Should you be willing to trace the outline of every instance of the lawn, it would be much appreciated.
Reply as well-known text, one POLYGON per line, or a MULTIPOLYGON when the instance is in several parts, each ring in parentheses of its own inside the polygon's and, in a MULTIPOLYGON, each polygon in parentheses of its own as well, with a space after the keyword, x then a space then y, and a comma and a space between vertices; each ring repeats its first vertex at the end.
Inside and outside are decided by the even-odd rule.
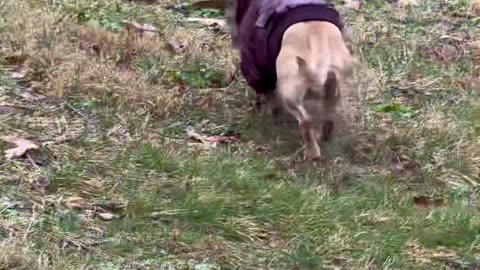
POLYGON ((360 63, 348 92, 356 95, 344 102, 345 121, 333 141, 323 146, 326 162, 316 167, 304 162, 296 125, 290 121, 277 122, 254 111, 254 97, 237 68, 239 59, 221 25, 205 25, 186 18, 222 19, 222 14, 214 10, 196 10, 180 1, 60 0, 0 0, 0 269, 402 269, 480 269, 480 217, 479 212, 480 162, 480 105, 476 99, 480 88, 480 20, 466 0, 428 0, 405 6, 393 1, 366 0, 361 7, 335 2, 352 31, 350 48, 360 63), (26 139, 38 147, 8 158, 14 137, 26 139))

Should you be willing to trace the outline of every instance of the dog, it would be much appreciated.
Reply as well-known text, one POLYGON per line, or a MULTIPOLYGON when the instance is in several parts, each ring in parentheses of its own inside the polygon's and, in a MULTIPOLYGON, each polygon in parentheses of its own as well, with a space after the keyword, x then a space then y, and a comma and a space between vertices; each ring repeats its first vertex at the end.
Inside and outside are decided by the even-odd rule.
POLYGON ((345 43, 343 31, 344 26, 338 13, 333 6, 325 0, 224 0, 224 8, 231 34, 233 47, 240 50, 240 69, 249 86, 254 89, 257 95, 257 107, 265 100, 273 110, 278 111, 279 105, 296 118, 305 146, 304 160, 317 161, 323 159, 319 142, 330 140, 335 127, 342 96, 341 86, 346 77, 351 73, 354 60, 345 43))
POLYGON ((330 141, 333 132, 342 95, 341 90, 341 82, 351 71, 353 61, 349 51, 345 44, 340 30, 332 23, 319 21, 312 21, 298 23, 291 26, 284 33, 280 52, 276 62, 277 84, 276 94, 286 110, 292 114, 298 121, 300 130, 305 146, 305 160, 320 160, 322 156, 318 141, 330 141))

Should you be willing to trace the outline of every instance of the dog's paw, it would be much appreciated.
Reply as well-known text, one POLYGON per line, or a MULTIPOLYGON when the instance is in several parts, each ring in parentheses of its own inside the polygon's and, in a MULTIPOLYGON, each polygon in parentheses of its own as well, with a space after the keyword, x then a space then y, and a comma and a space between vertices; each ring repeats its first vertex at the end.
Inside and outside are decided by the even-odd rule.
POLYGON ((315 167, 317 167, 322 166, 325 162, 323 156, 313 156, 309 157, 305 157, 305 161, 308 163, 309 163, 315 167))
POLYGON ((311 151, 306 150, 305 153, 304 160, 310 162, 315 162, 322 161, 323 159, 322 155, 319 153, 321 152, 311 151))

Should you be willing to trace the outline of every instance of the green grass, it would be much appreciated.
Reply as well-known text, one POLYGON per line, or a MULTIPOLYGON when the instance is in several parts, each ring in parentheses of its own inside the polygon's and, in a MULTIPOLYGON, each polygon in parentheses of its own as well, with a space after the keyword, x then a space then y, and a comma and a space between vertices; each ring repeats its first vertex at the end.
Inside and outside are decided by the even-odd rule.
POLYGON ((335 139, 323 147, 327 161, 322 167, 314 167, 302 162, 300 137, 294 122, 275 124, 272 119, 253 114, 253 96, 236 67, 238 59, 225 35, 204 27, 184 22, 185 16, 220 17, 220 13, 211 10, 178 12, 169 8, 174 2, 151 4, 135 1, 5 1, 0 3, 0 105, 28 109, 23 113, 0 113, 1 136, 16 134, 34 140, 43 147, 28 158, 7 160, 2 153, 13 146, 0 138, 0 269, 472 269, 479 264, 480 213, 477 206, 480 171, 478 89, 465 89, 462 83, 473 74, 478 61, 465 49, 471 38, 479 35, 478 19, 471 15, 467 1, 424 1, 417 7, 403 9, 384 1, 367 1, 359 13, 338 5, 355 33, 351 47, 361 64, 356 87, 360 90, 360 102, 349 104, 358 108, 335 139), (198 143, 187 137, 189 128, 207 136, 241 133, 240 141, 215 147, 198 143), (125 20, 154 25, 162 34, 152 39, 127 34, 125 20), (418 196, 441 200, 442 206, 428 208, 414 202, 418 196), (81 209, 69 209, 67 203, 70 197, 81 197, 87 204, 81 209), (11 70, 22 65, 27 72, 22 81, 10 79, 11 70), (48 98, 44 100, 24 98, 27 87, 48 98), (184 51, 166 50, 175 43, 184 44, 184 51), (457 55, 455 60, 445 59, 448 54, 457 55), (38 187, 48 182, 44 190, 38 187))

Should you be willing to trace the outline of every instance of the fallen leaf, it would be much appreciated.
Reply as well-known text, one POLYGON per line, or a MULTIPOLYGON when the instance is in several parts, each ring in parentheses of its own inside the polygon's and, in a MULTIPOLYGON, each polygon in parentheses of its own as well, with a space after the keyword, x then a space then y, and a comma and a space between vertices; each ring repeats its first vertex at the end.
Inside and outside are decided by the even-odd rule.
POLYGON ((451 63, 457 60, 459 54, 456 48, 452 46, 442 46, 444 47, 436 48, 431 48, 427 49, 427 53, 429 54, 438 61, 440 61, 444 63, 451 63))
POLYGON ((206 139, 207 141, 213 143, 230 143, 238 141, 238 137, 234 136, 226 136, 214 135, 216 136, 212 136, 206 137, 206 139))
POLYGON ((24 54, 15 54, 13 55, 5 56, 3 59, 8 66, 20 66, 22 65, 28 60, 29 56, 30 55, 24 54))
POLYGON ((137 33, 143 35, 149 36, 151 37, 155 36, 159 34, 159 32, 155 26, 147 24, 140 24, 136 22, 126 22, 126 27, 127 31, 137 33))
POLYGON ((106 221, 111 221, 119 217, 117 216, 119 215, 117 215, 110 213, 106 212, 104 213, 97 213, 97 215, 101 220, 106 221))
POLYGON ((31 141, 23 138, 18 137, 14 137, 12 138, 4 138, 5 141, 15 144, 16 146, 15 148, 9 149, 5 151, 5 156, 7 159, 11 159, 15 157, 19 157, 23 156, 26 152, 30 150, 34 150, 39 148, 40 147, 31 141))
POLYGON ((206 140, 206 136, 201 135, 195 131, 191 130, 188 130, 190 131, 187 131, 187 135, 191 138, 195 140, 203 143, 207 143, 208 141, 206 140))
POLYGON ((20 68, 19 70, 12 72, 11 77, 10 75, 11 79, 20 80, 24 78, 25 78, 26 74, 27 74, 27 70, 24 68, 20 68))
POLYGON ((73 247, 77 249, 78 250, 88 250, 88 247, 84 244, 77 240, 71 237, 65 237, 61 242, 61 248, 64 249, 68 248, 69 247, 73 247))
POLYGON ((472 41, 468 43, 467 44, 467 48, 472 55, 475 56, 480 56, 480 40, 475 40, 477 41, 472 41))
POLYGON ((213 9, 218 9, 222 10, 225 9, 227 0, 196 0, 192 2, 191 7, 195 8, 196 9, 208 9, 206 8, 213 9))
POLYGON ((417 0, 398 0, 397 4, 399 4, 397 5, 401 7, 414 6, 418 6, 418 4, 417 0))
POLYGON ((413 173, 415 173, 415 165, 414 161, 409 158, 409 157, 401 155, 400 155, 393 158, 392 158, 390 167, 390 171, 396 175, 398 177, 408 177, 412 176, 413 173))
POLYGON ((182 52, 185 50, 186 46, 187 45, 183 42, 177 39, 170 39, 167 41, 168 47, 168 49, 173 52, 177 53, 182 52))
POLYGON ((44 195, 45 195, 50 185, 50 181, 48 177, 41 177, 32 183, 33 188, 37 191, 44 195))
POLYGON ((102 183, 96 180, 90 180, 86 181, 82 181, 81 184, 81 190, 87 193, 96 193, 100 192, 104 190, 104 187, 102 183))
POLYGON ((189 130, 188 132, 187 130, 187 135, 191 138, 199 142, 206 144, 213 144, 214 148, 217 144, 222 143, 228 143, 237 142, 239 139, 239 135, 227 136, 213 135, 215 136, 208 136, 202 135, 193 130, 189 130))
POLYGON ((203 25, 217 28, 225 33, 228 32, 227 26, 227 22, 226 21, 222 19, 204 18, 189 18, 185 21, 189 22, 198 23, 203 25))
POLYGON ((472 13, 478 16, 479 14, 480 16, 480 0, 472 0, 471 2, 471 6, 470 6, 472 13))
POLYGON ((360 10, 362 8, 363 4, 363 0, 346 0, 345 3, 345 7, 349 9, 356 10, 360 10))
POLYGON ((116 212, 121 210, 125 208, 127 204, 123 202, 117 201, 106 201, 108 202, 103 202, 94 204, 94 205, 98 210, 103 211, 107 211, 116 212))
POLYGON ((70 197, 66 199, 65 204, 69 209, 75 209, 79 210, 84 209, 87 207, 87 203, 85 199, 81 197, 70 197))
POLYGON ((463 83, 463 88, 466 90, 480 90, 480 80, 478 76, 473 75, 464 79, 463 83))
POLYGON ((29 101, 35 101, 44 100, 46 97, 42 95, 34 93, 34 90, 31 88, 24 88, 26 89, 22 89, 21 93, 18 95, 20 96, 26 100, 29 101))
POLYGON ((439 199, 434 200, 427 196, 422 195, 420 196, 416 196, 413 198, 414 200, 415 205, 420 208, 427 209, 433 207, 440 207, 444 205, 444 204, 443 200, 439 199))
POLYGON ((17 107, 13 106, 5 105, 0 105, 0 114, 21 114, 25 112, 26 111, 22 108, 17 107))

